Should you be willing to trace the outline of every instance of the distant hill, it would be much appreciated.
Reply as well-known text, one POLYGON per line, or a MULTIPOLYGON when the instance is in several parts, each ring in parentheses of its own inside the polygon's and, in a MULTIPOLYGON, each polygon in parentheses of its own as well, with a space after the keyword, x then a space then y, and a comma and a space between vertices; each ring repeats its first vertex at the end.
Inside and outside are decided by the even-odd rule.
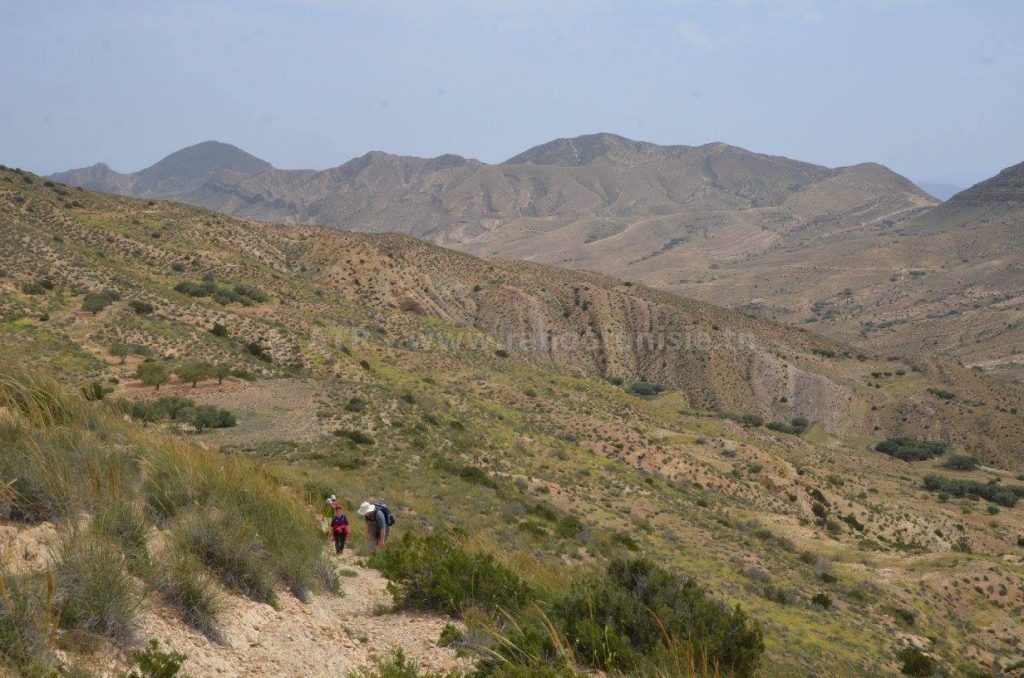
POLYGON ((235 178, 255 174, 261 171, 272 169, 271 165, 229 144, 213 141, 207 141, 177 151, 148 168, 132 174, 119 174, 102 163, 86 168, 55 174, 51 179, 64 183, 115 194, 150 198, 175 199, 194 190, 221 173, 235 178))

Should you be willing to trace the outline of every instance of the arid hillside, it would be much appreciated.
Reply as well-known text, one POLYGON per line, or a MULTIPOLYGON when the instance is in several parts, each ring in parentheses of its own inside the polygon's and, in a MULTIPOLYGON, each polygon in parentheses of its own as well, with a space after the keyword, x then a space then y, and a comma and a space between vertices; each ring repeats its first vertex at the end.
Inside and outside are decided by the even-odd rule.
MULTIPOLYGON (((412 558, 423 535, 464 534, 467 543, 525 578, 540 610, 559 625, 573 592, 595 588, 564 583, 601 572, 622 557, 646 557, 744 611, 764 632, 764 652, 727 675, 898 675, 908 656, 955 674, 1019 672, 1020 609, 1024 605, 1022 416, 1022 387, 943 360, 862 351, 819 334, 604 276, 508 259, 483 260, 407 237, 245 221, 181 204, 92 193, 19 172, 0 169, 0 342, 8 362, 54 370, 61 380, 156 434, 182 437, 286 486, 317 512, 326 492, 337 492, 351 510, 365 497, 385 497, 399 515, 395 545, 412 558), (229 411, 235 425, 211 425, 197 416, 206 407, 229 411), (172 402, 182 406, 180 419, 158 413, 172 402)), ((364 617, 344 621, 353 635, 332 637, 325 611, 349 615, 362 602, 322 601, 309 608, 289 599, 276 612, 244 603, 245 616, 222 623, 232 638, 250 638, 251 623, 280 631, 292 614, 307 621, 275 650, 254 648, 266 667, 309 643, 341 641, 358 649, 364 617)), ((163 612, 142 626, 193 655, 196 667, 237 670, 237 657, 163 612)), ((489 656, 487 602, 443 607, 467 631, 457 643, 473 663, 489 656)), ((437 617, 418 625, 408 653, 449 667, 450 651, 425 646, 424 635, 437 632, 437 617)), ((374 562, 392 582, 399 607, 413 578, 439 569, 403 573, 400 562, 374 562)), ((580 652, 578 675, 607 665, 580 652)), ((348 649, 342 668, 365 662, 367 651, 348 649)), ((100 428, 88 440, 121 438, 100 428)), ((529 670, 557 660, 541 653, 529 670)), ((351 578, 380 587, 367 571, 351 578)), ((29 529, 11 514, 15 534, 29 529)))
POLYGON ((999 377, 1019 380, 1024 373, 1024 271, 1022 229, 1024 222, 1024 165, 1017 165, 959 194, 939 206, 910 219, 880 222, 867 229, 841 234, 819 242, 773 252, 759 261, 730 263, 672 287, 681 293, 730 305, 846 339, 865 350, 912 355, 944 355, 999 377))

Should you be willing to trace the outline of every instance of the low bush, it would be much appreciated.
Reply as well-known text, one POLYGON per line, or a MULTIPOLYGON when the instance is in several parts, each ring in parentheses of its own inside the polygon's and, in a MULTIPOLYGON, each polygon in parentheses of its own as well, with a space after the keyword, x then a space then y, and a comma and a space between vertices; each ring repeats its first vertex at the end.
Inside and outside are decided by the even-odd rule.
MULTIPOLYGON (((566 592, 548 604, 549 614, 537 605, 504 625, 508 630, 491 629, 500 641, 491 649, 504 660, 529 670, 514 675, 578 675, 595 670, 627 675, 689 675, 682 666, 712 666, 714 675, 751 676, 757 671, 764 649, 762 631, 739 607, 729 608, 707 594, 696 581, 670 572, 645 559, 613 560, 604 572, 582 577, 568 585, 566 592)), ((500 675, 500 662, 484 660, 480 669, 484 675, 500 675)))
POLYGON ((1007 507, 1013 507, 1024 494, 1024 486, 1016 485, 1007 485, 999 483, 983 483, 978 481, 956 478, 949 478, 935 474, 929 474, 924 479, 924 488, 930 491, 939 492, 956 497, 977 497, 1007 507))
POLYGON ((770 422, 766 425, 766 428, 778 432, 795 435, 799 435, 805 432, 809 426, 810 421, 803 417, 794 417, 789 423, 776 421, 770 422))
POLYGON ((952 470, 969 471, 978 469, 978 463, 975 457, 968 455, 951 455, 943 464, 944 467, 952 470))
POLYGON ((530 586, 513 570, 497 561, 492 554, 468 551, 455 537, 438 532, 423 535, 408 533, 371 557, 370 565, 380 570, 389 580, 389 587, 399 608, 437 611, 452 615, 459 615, 470 606, 493 610, 499 606, 512 612, 524 606, 532 594, 530 586))
POLYGON ((89 292, 84 295, 82 308, 87 311, 95 315, 120 298, 120 294, 114 291, 107 290, 100 292, 89 292))
POLYGON ((645 381, 639 381, 634 383, 629 387, 629 391, 636 395, 644 397, 650 397, 655 396, 665 391, 666 387, 660 384, 652 383, 645 381))
POLYGON ((901 664, 901 672, 905 675, 921 677, 926 677, 934 675, 937 668, 935 660, 918 648, 914 647, 909 647, 900 651, 897 656, 901 664))
POLYGON ((131 655, 133 665, 125 675, 125 678, 176 678, 188 656, 174 651, 165 652, 160 649, 159 642, 152 638, 144 649, 133 651, 131 655))
POLYGON ((908 462, 927 460, 946 454, 947 447, 944 443, 919 441, 903 437, 891 437, 876 444, 874 450, 908 462))
POLYGON ((346 438, 356 445, 371 445, 375 442, 372 437, 358 430, 338 429, 333 432, 336 437, 346 438))
POLYGON ((128 304, 132 311, 138 315, 148 315, 154 312, 155 308, 151 303, 137 299, 133 299, 128 304))
POLYGON ((403 648, 399 648, 387 657, 379 657, 374 659, 372 667, 350 672, 347 678, 461 678, 466 675, 458 671, 446 673, 421 670, 417 661, 406 659, 403 648))

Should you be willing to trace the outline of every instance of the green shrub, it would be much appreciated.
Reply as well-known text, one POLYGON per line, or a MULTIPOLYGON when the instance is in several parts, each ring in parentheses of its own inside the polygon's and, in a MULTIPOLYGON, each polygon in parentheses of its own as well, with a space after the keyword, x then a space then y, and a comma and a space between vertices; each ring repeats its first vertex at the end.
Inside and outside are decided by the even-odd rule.
POLYGON ((82 308, 94 315, 103 310, 112 303, 120 298, 119 293, 112 291, 105 291, 101 292, 89 292, 84 295, 82 308))
POLYGON ((483 470, 475 466, 466 464, 450 459, 439 456, 434 459, 433 466, 444 473, 452 475, 470 483, 479 485, 493 489, 498 489, 498 483, 483 470))
POLYGON ((437 644, 441 647, 449 647, 453 645, 462 644, 465 640, 465 635, 458 627, 451 623, 446 623, 441 632, 437 644))
POLYGON ((456 671, 444 673, 421 670, 417 661, 406 659, 403 648, 398 648, 388 657, 374 659, 372 667, 350 672, 347 678, 459 678, 465 674, 456 671))
POLYGON ((76 628, 116 638, 127 638, 135 628, 138 610, 141 600, 126 569, 126 560, 117 543, 90 532, 71 532, 59 543, 54 564, 55 605, 60 612, 60 623, 67 628, 76 628))
POLYGON ((944 462, 943 466, 948 469, 966 471, 972 471, 977 469, 978 463, 975 457, 968 455, 952 455, 944 462))
POLYGON ((924 488, 930 491, 944 493, 957 497, 973 497, 982 498, 999 505, 1012 508, 1024 494, 1024 486, 1016 485, 1006 485, 999 483, 983 483, 978 481, 958 478, 949 478, 930 473, 924 479, 924 488))
POLYGON ((788 423, 776 421, 770 422, 765 425, 768 429, 786 434, 799 435, 805 432, 809 426, 810 422, 806 418, 800 417, 795 417, 788 423))
POLYGON ((832 599, 828 594, 821 592, 814 594, 811 598, 811 603, 814 605, 823 609, 829 609, 832 605, 832 599))
POLYGON ((564 516, 558 520, 555 530, 555 534, 559 537, 569 539, 576 538, 583 530, 583 523, 575 516, 570 514, 564 516))
POLYGON ((26 282, 21 285, 22 292, 29 295, 40 295, 45 293, 46 289, 39 282, 26 282))
POLYGON ((644 397, 650 397, 655 396, 665 391, 667 389, 662 385, 645 381, 639 381, 634 383, 629 387, 629 391, 636 395, 644 397))
POLYGON ((134 299, 129 302, 129 307, 138 315, 148 315, 154 312, 154 306, 150 303, 143 300, 134 299))
POLYGON ((502 358, 508 358, 510 355, 509 351, 505 349, 496 349, 494 352, 497 357, 502 358))
POLYGON ((764 650, 762 631, 739 607, 730 609, 708 595, 696 581, 670 572, 645 559, 620 560, 610 562, 605 573, 576 580, 565 595, 553 603, 551 619, 568 641, 575 656, 592 668, 645 676, 649 660, 677 645, 699 656, 698 665, 705 659, 727 675, 750 676, 756 671, 764 650))
POLYGON ((518 609, 528 601, 532 593, 528 584, 514 571, 496 560, 492 554, 471 552, 452 536, 438 532, 424 535, 408 533, 384 550, 376 552, 370 559, 370 565, 380 570, 389 580, 389 587, 399 608, 437 611, 457 616, 470 606, 493 610, 498 606, 511 611, 518 609))
POLYGON ((946 454, 947 447, 944 443, 919 441, 903 437, 891 437, 875 445, 875 450, 896 458, 909 462, 927 460, 946 454))
POLYGON ((909 647, 900 651, 897 656, 901 663, 901 673, 911 676, 924 677, 932 676, 935 672, 937 667, 935 660, 916 647, 909 647))
POLYGON ((338 429, 334 431, 334 436, 345 438, 357 445, 371 445, 375 442, 373 438, 363 432, 355 430, 342 429, 338 429))
POLYGON ((940 399, 945 400, 956 400, 958 396, 950 391, 939 388, 930 387, 927 390, 928 393, 940 399))
POLYGON ((151 639, 144 650, 134 650, 131 654, 133 665, 126 674, 126 678, 176 678, 187 658, 184 654, 173 652, 165 652, 160 650, 159 643, 156 639, 151 639))
POLYGON ((755 414, 743 414, 736 420, 741 424, 748 427, 761 427, 764 423, 763 418, 759 415, 755 414))
POLYGON ((219 337, 227 337, 229 333, 226 327, 222 324, 215 322, 209 331, 213 335, 219 337))

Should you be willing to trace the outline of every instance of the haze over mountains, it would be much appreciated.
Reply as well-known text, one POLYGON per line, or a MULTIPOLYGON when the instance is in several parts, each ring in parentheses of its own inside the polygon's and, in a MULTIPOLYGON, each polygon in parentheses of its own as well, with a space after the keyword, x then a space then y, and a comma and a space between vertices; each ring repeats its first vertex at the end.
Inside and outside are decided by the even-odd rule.
POLYGON ((1021 361, 1019 248, 1013 248, 1013 206, 992 207, 1005 217, 1001 226, 984 218, 979 202, 1005 203, 1017 188, 967 190, 944 205, 910 181, 881 165, 869 163, 834 169, 715 143, 699 146, 660 146, 605 133, 551 141, 494 165, 449 154, 429 159, 372 152, 329 170, 281 170, 228 144, 206 142, 178 151, 141 172, 119 175, 104 164, 54 175, 53 180, 116 194, 180 201, 237 216, 281 222, 328 225, 350 231, 403 233, 478 255, 508 257, 600 272, 793 323, 813 322, 824 332, 876 350, 944 353, 1009 377, 1017 376, 1021 361), (934 328, 943 317, 956 327, 938 334, 934 328), (968 233, 976 245, 963 242, 968 233))

